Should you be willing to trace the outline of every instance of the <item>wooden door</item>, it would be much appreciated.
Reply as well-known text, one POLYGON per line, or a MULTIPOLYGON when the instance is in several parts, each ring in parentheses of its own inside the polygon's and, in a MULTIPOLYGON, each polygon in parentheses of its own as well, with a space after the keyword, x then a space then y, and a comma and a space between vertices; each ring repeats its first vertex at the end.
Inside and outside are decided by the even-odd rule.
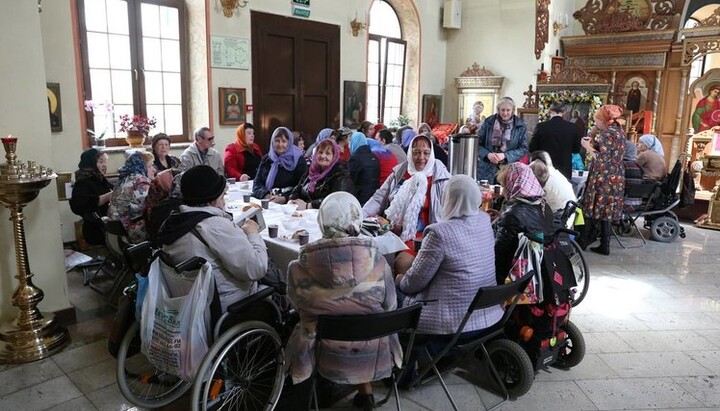
POLYGON ((251 11, 254 117, 256 132, 256 140, 266 152, 273 131, 281 125, 295 131, 301 131, 313 139, 323 127, 339 127, 340 47, 340 31, 339 26, 251 11))

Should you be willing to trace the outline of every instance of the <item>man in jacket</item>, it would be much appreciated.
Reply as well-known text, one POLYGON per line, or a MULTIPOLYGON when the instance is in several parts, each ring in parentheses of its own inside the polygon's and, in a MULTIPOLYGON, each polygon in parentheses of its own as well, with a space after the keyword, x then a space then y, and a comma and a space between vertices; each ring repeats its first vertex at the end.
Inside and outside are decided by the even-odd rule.
POLYGON ((537 125, 529 146, 529 151, 533 152, 542 150, 547 152, 552 160, 554 167, 558 170, 569 180, 571 180, 572 174, 572 153, 580 153, 582 135, 574 124, 568 121, 564 120, 562 116, 565 109, 561 103, 556 102, 551 105, 548 111, 550 116, 549 120, 542 122, 537 125))
POLYGON ((181 156, 181 169, 185 171, 195 166, 203 164, 211 167, 221 176, 225 176, 223 160, 223 156, 218 151, 213 148, 214 144, 214 133, 207 127, 201 127, 194 132, 195 142, 184 150, 181 156))

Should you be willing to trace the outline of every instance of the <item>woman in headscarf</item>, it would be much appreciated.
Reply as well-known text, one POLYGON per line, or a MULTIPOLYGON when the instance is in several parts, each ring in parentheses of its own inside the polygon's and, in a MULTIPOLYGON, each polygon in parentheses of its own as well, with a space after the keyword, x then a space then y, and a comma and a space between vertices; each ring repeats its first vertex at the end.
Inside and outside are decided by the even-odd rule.
POLYGON ((409 127, 406 127, 401 133, 401 145, 403 149, 407 152, 411 142, 414 139, 417 134, 415 130, 409 127))
POLYGON ((281 204, 286 203, 293 189, 298 183, 307 169, 307 165, 302 156, 301 150, 293 144, 293 134, 287 127, 279 127, 272 133, 269 152, 262 158, 253 186, 253 197, 261 199, 269 199, 273 202, 281 204))
MULTIPOLYGON (((643 169, 637 161, 637 149, 635 144, 630 139, 626 143, 626 149, 623 158, 625 182, 625 186, 632 185, 642 184, 644 175, 643 169)), ((636 207, 640 206, 642 203, 642 198, 632 197, 626 197, 624 199, 624 208, 628 211, 634 211, 636 207)))
POLYGON ((349 145, 351 156, 348 163, 348 167, 356 192, 356 197, 361 204, 365 204, 367 201, 380 186, 380 166, 378 160, 372 153, 367 141, 367 136, 363 133, 358 131, 352 134, 349 145))
POLYGON ((313 143, 305 150, 304 156, 308 165, 310 163, 315 150, 318 144, 324 140, 329 138, 333 138, 336 130, 329 128, 323 128, 318 134, 314 143, 313 143))
POLYGON ((181 163, 179 158, 169 155, 170 148, 172 141, 168 135, 164 133, 159 133, 152 137, 152 153, 154 156, 154 162, 155 170, 158 172, 168 169, 179 168, 181 163))
POLYGON ((552 213, 544 198, 545 192, 529 166, 516 162, 503 167, 499 172, 497 178, 499 183, 503 186, 505 199, 504 209, 496 223, 495 257, 496 279, 498 284, 504 284, 506 278, 510 271, 514 254, 519 244, 518 234, 522 233, 532 241, 543 243, 546 234, 552 234, 553 220, 552 213))
POLYGON ((349 160, 351 154, 349 147, 349 138, 353 132, 348 127, 343 127, 338 129, 334 137, 339 149, 340 154, 339 159, 341 163, 346 164, 349 160))
MULTIPOLYGON (((392 173, 393 168, 399 163, 396 157, 385 144, 382 144, 379 140, 368 138, 366 141, 372 153, 378 161, 379 169, 379 178, 377 186, 379 188, 392 173)), ((386 130, 381 130, 379 134, 389 134, 390 132, 386 130)))
POLYGON ((82 230, 85 241, 92 245, 101 245, 105 244, 104 230, 100 218, 106 215, 112 194, 113 185, 105 177, 107 170, 107 154, 101 152, 94 148, 84 151, 81 155, 78 169, 75 173, 75 180, 70 201, 70 206, 73 213, 83 218, 82 230))
POLYGON ((238 126, 236 130, 236 141, 228 145, 225 150, 224 159, 225 172, 228 178, 234 178, 239 181, 246 181, 254 179, 261 161, 263 155, 260 146, 254 142, 254 126, 249 123, 243 123, 238 126))
POLYGON ((421 123, 418 127, 417 134, 424 134, 428 136, 432 142, 436 160, 441 161, 448 168, 448 156, 444 148, 439 144, 436 136, 432 134, 432 130, 430 126, 426 123, 421 123))
POLYGON ((154 242, 159 229, 172 211, 178 209, 182 201, 179 188, 179 180, 181 172, 177 169, 168 169, 159 172, 151 182, 146 200, 146 218, 147 222, 146 229, 148 235, 148 239, 154 242))
MULTIPOLYGON (((474 179, 465 175, 455 175, 450 178, 444 188, 441 221, 430 225, 425 229, 423 242, 416 258, 407 273, 396 276, 395 281, 401 291, 406 295, 403 305, 408 306, 416 302, 435 301, 423 307, 417 331, 422 334, 445 335, 454 334, 479 287, 496 286, 494 240, 490 217, 479 209, 481 202, 481 193, 474 179)), ((464 333, 472 333, 495 324, 503 316, 503 309, 498 306, 476 311, 465 326, 464 333)))
POLYGON ((111 219, 120 221, 127 232, 130 243, 138 243, 147 239, 145 215, 146 209, 146 201, 150 186, 155 174, 152 153, 146 152, 134 151, 127 159, 124 166, 120 167, 118 186, 111 198, 108 215, 111 219))
POLYGON ((409 249, 397 255, 394 266, 395 273, 404 273, 410 266, 415 255, 414 246, 414 240, 422 240, 424 230, 426 226, 441 220, 441 200, 444 187, 450 177, 450 173, 441 162, 435 160, 433 147, 428 136, 422 135, 416 135, 409 144, 408 160, 396 166, 391 174, 382 185, 364 205, 363 212, 366 217, 385 215, 401 238, 405 242, 409 249))
POLYGON ((623 126, 617 122, 622 113, 622 109, 615 105, 604 105, 595 112, 594 117, 596 123, 583 141, 583 145, 593 156, 589 166, 589 172, 582 201, 582 207, 585 220, 585 231, 577 242, 583 250, 596 241, 599 232, 601 245, 590 249, 604 255, 609 255, 609 245, 611 230, 611 222, 619 220, 622 214, 625 187, 623 158, 626 147, 626 136, 623 126))
POLYGON ((522 119, 515 115, 515 103, 510 97, 504 97, 497 103, 497 113, 486 118, 478 129, 479 145, 479 150, 477 170, 477 180, 486 180, 492 184, 495 180, 500 165, 517 162, 528 153, 528 146, 526 126, 522 119))
POLYGON ((300 210, 311 208, 317 209, 325 198, 333 192, 344 191, 354 194, 354 186, 348 170, 340 161, 339 147, 333 139, 325 139, 316 148, 308 171, 301 179, 299 184, 294 188, 290 196, 290 203, 297 204, 300 210))
POLYGON ((664 156, 664 151, 661 143, 654 135, 646 134, 640 137, 637 147, 640 152, 637 156, 637 162, 643 169, 645 180, 662 181, 667 175, 668 171, 664 156))
POLYGON ((390 267, 372 239, 359 236, 363 215, 359 202, 350 193, 336 192, 326 196, 319 209, 318 222, 323 234, 322 239, 302 247, 298 260, 291 262, 288 268, 288 297, 300 315, 300 321, 295 328, 287 345, 290 373, 295 385, 311 376, 317 362, 319 375, 337 384, 358 385, 359 391, 353 401, 354 405, 365 410, 372 410, 374 403, 371 382, 390 377, 393 366, 400 366, 402 359, 402 351, 396 335, 365 342, 342 342, 324 341, 316 348, 314 336, 318 316, 324 314, 340 315, 380 313, 395 310, 397 303, 390 267), (320 356, 316 362, 315 353, 320 356))

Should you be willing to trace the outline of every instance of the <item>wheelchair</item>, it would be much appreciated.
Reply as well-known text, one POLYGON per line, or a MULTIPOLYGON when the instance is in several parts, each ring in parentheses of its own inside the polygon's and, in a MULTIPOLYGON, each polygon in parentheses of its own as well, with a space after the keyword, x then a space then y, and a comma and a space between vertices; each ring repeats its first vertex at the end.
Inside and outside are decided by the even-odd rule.
POLYGON ((572 298, 572 306, 575 307, 581 303, 587 294, 589 288, 590 278, 590 273, 589 268, 584 258, 583 251, 574 239, 578 235, 572 230, 573 228, 570 218, 575 216, 577 210, 581 206, 576 202, 572 201, 568 201, 564 209, 554 216, 554 226, 556 230, 549 242, 556 241, 561 251, 566 255, 570 262, 574 274, 576 285, 571 288, 572 298))
MULTIPOLYGON (((273 298, 279 292, 272 288, 265 288, 229 306, 225 312, 221 314, 217 290, 210 307, 213 332, 209 339, 209 349, 196 372, 194 381, 187 381, 157 369, 140 350, 140 325, 136 320, 123 337, 117 358, 117 383, 122 394, 129 402, 140 407, 155 408, 166 406, 181 397, 192 387, 192 410, 205 410, 241 409, 246 410, 272 410, 278 402, 284 383, 284 346, 291 331, 296 317, 292 311, 283 312, 273 298)), ((126 253, 134 271, 147 275, 151 261, 158 258, 176 274, 180 275, 198 270, 206 261, 197 256, 177 265, 168 264, 166 255, 160 251, 153 250, 149 241, 129 248, 126 253)), ((136 289, 132 286, 125 290, 128 295, 135 293, 136 289)), ((171 293, 173 286, 168 283, 171 293)))

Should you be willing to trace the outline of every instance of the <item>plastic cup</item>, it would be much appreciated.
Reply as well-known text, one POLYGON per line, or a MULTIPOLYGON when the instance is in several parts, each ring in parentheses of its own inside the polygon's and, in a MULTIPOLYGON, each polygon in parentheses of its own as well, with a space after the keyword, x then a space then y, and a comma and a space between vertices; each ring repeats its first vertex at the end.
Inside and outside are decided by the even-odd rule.
POLYGON ((269 209, 270 200, 268 199, 262 199, 261 201, 261 205, 263 209, 269 209))
POLYGON ((501 193, 501 186, 499 185, 495 185, 494 188, 494 195, 499 196, 501 193))
POLYGON ((585 171, 581 170, 579 172, 578 170, 578 175, 581 176, 583 176, 584 172, 585 171))
POLYGON ((247 203, 251 202, 251 195, 249 194, 244 194, 243 197, 243 201, 247 203))
POLYGON ((304 245, 308 244, 309 240, 309 233, 305 232, 298 234, 299 245, 304 245))
POLYGON ((268 225, 268 233, 270 238, 276 238, 278 235, 278 225, 276 224, 272 224, 268 225))
POLYGON ((227 182, 229 185, 234 185, 236 182, 236 178, 229 178, 228 177, 227 182))

